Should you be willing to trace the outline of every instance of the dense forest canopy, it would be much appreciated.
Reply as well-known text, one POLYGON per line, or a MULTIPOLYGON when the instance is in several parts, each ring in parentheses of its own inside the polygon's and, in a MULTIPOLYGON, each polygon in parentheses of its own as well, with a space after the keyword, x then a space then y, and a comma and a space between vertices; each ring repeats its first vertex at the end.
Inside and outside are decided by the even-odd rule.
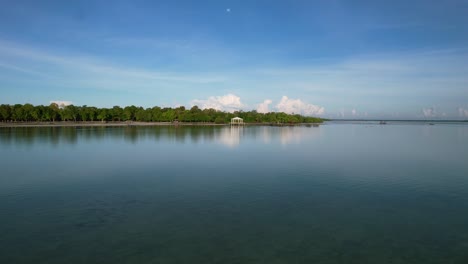
POLYGON ((119 106, 115 106, 111 108, 100 108, 88 106, 79 106, 69 105, 61 108, 57 104, 53 103, 48 106, 41 105, 35 106, 31 104, 0 105, 0 122, 35 122, 78 121, 128 121, 151 122, 172 122, 176 120, 182 122, 203 122, 228 123, 230 119, 236 116, 243 118, 245 123, 318 123, 324 121, 320 118, 303 116, 296 114, 288 114, 281 112, 259 113, 255 110, 246 112, 240 111, 232 113, 220 111, 213 109, 201 109, 197 106, 187 109, 183 106, 175 108, 164 108, 158 107, 146 108, 133 106, 127 106, 123 108, 119 106))

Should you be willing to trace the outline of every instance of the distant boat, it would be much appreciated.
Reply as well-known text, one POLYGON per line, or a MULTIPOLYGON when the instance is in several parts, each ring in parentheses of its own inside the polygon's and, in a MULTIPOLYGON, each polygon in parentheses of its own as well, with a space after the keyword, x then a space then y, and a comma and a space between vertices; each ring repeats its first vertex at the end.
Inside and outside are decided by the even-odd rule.
POLYGON ((382 125, 385 124, 388 124, 384 121, 380 121, 381 126, 382 125))

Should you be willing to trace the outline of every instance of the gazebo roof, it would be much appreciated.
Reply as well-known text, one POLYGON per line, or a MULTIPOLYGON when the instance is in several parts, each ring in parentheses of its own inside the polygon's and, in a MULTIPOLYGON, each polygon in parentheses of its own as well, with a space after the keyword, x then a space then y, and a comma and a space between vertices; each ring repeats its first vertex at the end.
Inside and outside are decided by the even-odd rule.
POLYGON ((242 118, 238 117, 235 117, 231 119, 235 120, 242 120, 242 118))

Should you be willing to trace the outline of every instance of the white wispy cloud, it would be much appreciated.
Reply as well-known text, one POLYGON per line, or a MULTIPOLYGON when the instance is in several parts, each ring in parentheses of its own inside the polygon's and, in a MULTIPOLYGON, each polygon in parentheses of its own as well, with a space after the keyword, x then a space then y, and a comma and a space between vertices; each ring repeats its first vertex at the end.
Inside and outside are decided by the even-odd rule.
POLYGON ((224 111, 232 112, 240 110, 245 106, 241 101, 240 97, 233 94, 226 94, 228 95, 218 96, 211 96, 207 99, 195 99, 190 102, 192 106, 196 105, 200 107, 201 109, 205 109, 212 108, 217 110, 224 111))
POLYGON ((110 37, 103 40, 108 46, 127 49, 142 50, 149 52, 159 54, 153 59, 163 61, 170 64, 186 64, 194 66, 199 66, 213 64, 219 66, 228 64, 237 61, 242 57, 232 51, 230 48, 217 40, 205 34, 195 35, 185 36, 181 38, 166 38, 144 37, 110 37))
POLYGON ((257 107, 256 111, 259 113, 266 113, 270 112, 269 107, 270 104, 272 104, 272 100, 268 99, 265 100, 261 103, 257 105, 257 107))
POLYGON ((283 96, 280 101, 276 106, 276 107, 278 111, 287 113, 292 114, 292 113, 306 115, 322 115, 325 111, 324 107, 306 103, 302 101, 299 99, 290 99, 286 96, 283 96))
MULTIPOLYGON (((136 47, 145 51, 153 47, 152 54, 174 53, 174 61, 170 55, 167 60, 175 67, 169 67, 165 64, 154 63, 155 67, 150 67, 135 60, 123 61, 98 54, 92 56, 78 52, 64 53, 58 50, 39 48, 0 40, 0 77, 3 81, 30 87, 48 86, 58 90, 85 89, 117 90, 154 98, 163 104, 175 100, 190 101, 200 91, 207 95, 219 94, 218 90, 231 91, 231 87, 256 87, 252 89, 240 88, 234 92, 242 95, 242 99, 260 112, 271 111, 287 111, 297 113, 316 115, 328 114, 340 112, 340 116, 352 117, 352 107, 357 106, 355 116, 362 116, 367 111, 371 117, 383 113, 401 112, 401 117, 421 117, 421 108, 414 105, 430 105, 435 101, 440 112, 435 115, 442 116, 442 110, 455 117, 464 115, 466 107, 460 112, 457 107, 464 104, 468 97, 468 49, 435 50, 402 52, 391 54, 366 54, 337 59, 322 59, 300 66, 288 63, 268 64, 276 67, 266 67, 241 54, 227 48, 212 51, 220 43, 213 42, 207 46, 203 40, 191 39, 178 41, 145 39, 110 39, 108 43, 116 43, 117 48, 130 49, 136 47), (273 99, 288 94, 298 99, 281 99, 279 103, 266 101, 256 105, 264 99, 266 94, 273 99), (203 61, 205 55, 215 53, 207 63, 203 61), (25 75, 29 78, 17 78, 11 71, 16 71, 20 75, 25 75), (308 106, 307 102, 313 102, 319 105, 308 106), (238 64, 232 62, 237 60, 247 63, 238 64), (196 67, 202 60, 203 68, 196 67), (395 100, 400 104, 396 110, 395 100), (339 112, 342 107, 347 110, 339 112)), ((199 100, 205 104, 224 108, 223 104, 214 99, 199 100)), ((250 110, 244 105, 240 107, 232 105, 236 108, 250 110)))
POLYGON ((155 85, 168 82, 173 83, 202 84, 219 83, 225 81, 226 78, 217 73, 211 75, 203 73, 193 73, 162 71, 153 70, 146 68, 141 68, 124 65, 120 65, 102 58, 80 54, 72 55, 63 55, 39 49, 28 47, 15 43, 5 42, 0 40, 0 67, 11 69, 19 72, 52 77, 65 83, 77 83, 83 86, 88 86, 94 88, 112 89, 112 87, 126 87, 130 90, 138 89, 141 86, 155 85), (22 64, 19 66, 5 63, 3 62, 8 60, 17 61, 22 64))
POLYGON ((463 49, 456 49, 452 50, 434 50, 403 53, 366 55, 355 56, 338 60, 323 60, 304 66, 299 66, 267 68, 259 68, 255 70, 259 76, 268 77, 275 87, 287 86, 292 90, 310 93, 314 93, 314 97, 327 100, 335 104, 335 112, 339 105, 348 104, 351 100, 364 107, 370 103, 381 101, 380 106, 386 106, 390 107, 394 104, 387 97, 421 98, 422 93, 425 97, 442 98, 452 96, 463 97, 467 98, 468 76, 468 51, 463 49))
POLYGON ((17 66, 12 64, 0 63, 0 68, 2 68, 19 72, 25 73, 30 75, 34 75, 46 77, 48 75, 30 69, 26 69, 22 67, 17 66))

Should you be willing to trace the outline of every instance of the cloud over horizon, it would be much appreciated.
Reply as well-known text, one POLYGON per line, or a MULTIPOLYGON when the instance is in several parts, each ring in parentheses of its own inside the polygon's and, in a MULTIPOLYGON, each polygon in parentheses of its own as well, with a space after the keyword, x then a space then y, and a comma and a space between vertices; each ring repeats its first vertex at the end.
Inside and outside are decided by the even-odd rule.
POLYGON ((204 99, 195 99, 191 101, 191 106, 196 105, 203 109, 211 108, 222 111, 232 112, 237 111, 242 109, 245 105, 241 102, 240 97, 233 94, 226 94, 228 95, 220 96, 211 96, 207 99, 203 100, 204 99))
POLYGON ((468 116, 468 109, 467 109, 460 107, 458 108, 459 116, 462 117, 467 118, 468 116))
MULTIPOLYGON (((272 110, 269 106, 274 102, 270 99, 266 99, 261 103, 256 105, 256 111, 260 113, 277 112, 282 112, 290 114, 299 114, 308 116, 324 114, 325 108, 317 105, 306 103, 299 99, 291 99, 283 95, 280 101, 272 110)), ((190 102, 191 106, 195 106, 196 105, 202 109, 206 109, 211 108, 222 111, 232 112, 244 110, 250 111, 249 106, 243 103, 242 102, 239 96, 232 94, 228 94, 221 96, 211 96, 206 99, 195 99, 190 102)))
POLYGON ((269 107, 270 104, 272 104, 272 100, 268 99, 267 99, 262 102, 263 103, 258 104, 256 111, 259 113, 266 113, 270 112, 269 107))
POLYGON ((436 110, 432 107, 428 108, 423 108, 422 110, 424 117, 428 118, 431 117, 436 117, 436 110))
POLYGON ((140 104, 148 107, 155 103, 162 105, 173 105, 181 101, 190 102, 200 90, 206 95, 215 94, 220 89, 229 91, 233 87, 241 87, 236 90, 248 104, 226 106, 224 101, 219 102, 215 99, 195 99, 204 104, 212 104, 219 109, 230 111, 255 109, 259 112, 281 111, 328 117, 338 116, 344 118, 340 108, 348 109, 345 116, 356 118, 367 112, 371 117, 382 118, 390 116, 397 111, 402 118, 418 118, 431 116, 430 109, 422 116, 420 107, 412 105, 421 92, 427 92, 426 101, 418 103, 423 106, 437 103, 438 111, 434 117, 443 117, 458 118, 464 115, 457 108, 466 101, 466 82, 468 50, 434 50, 405 53, 374 55, 357 55, 347 58, 299 66, 277 65, 271 68, 257 65, 227 71, 221 67, 213 68, 200 68, 193 71, 185 69, 152 67, 134 62, 126 63, 99 54, 75 52, 66 53, 43 47, 7 41, 0 39, 0 83, 18 88, 7 92, 6 103, 21 100, 21 95, 13 91, 26 91, 38 86, 48 86, 48 92, 32 98, 30 102, 38 104, 49 100, 51 94, 57 94, 91 105, 111 107, 111 104, 140 104), (299 98, 298 102, 288 98, 277 105, 278 100, 264 99, 265 93, 270 98, 279 98, 284 95, 285 87, 299 98), (397 96, 406 110, 400 111, 389 101, 383 99, 397 96), (320 106, 312 104, 308 109, 306 101, 319 100, 320 106), (351 110, 355 107, 359 107, 354 114, 351 110), (77 95, 77 90, 87 90, 77 95), (103 98, 113 97, 112 101, 103 98), (98 93, 104 96, 93 96, 98 93), (178 90, 179 94, 172 92, 178 90))
POLYGON ((320 115, 324 114, 325 110, 324 107, 318 106, 319 105, 309 104, 304 102, 299 99, 290 99, 286 96, 283 96, 280 101, 276 106, 277 110, 280 112, 284 112, 290 114, 294 113, 295 114, 308 115, 306 116, 315 115, 320 115))
POLYGON ((54 100, 49 102, 51 104, 55 103, 56 104, 61 108, 65 107, 69 105, 71 105, 74 103, 71 101, 66 101, 58 100, 54 100))
POLYGON ((341 112, 348 118, 364 117, 366 111, 374 119, 397 118, 407 119, 424 118, 422 108, 436 107, 436 118, 461 118, 468 106, 468 34, 468 19, 466 15, 465 0, 454 0, 457 4, 433 1, 422 8, 420 1, 377 2, 371 5, 365 1, 350 5, 334 1, 276 1, 268 6, 242 0, 234 5, 209 1, 194 5, 191 1, 164 1, 146 1, 136 4, 117 1, 110 9, 106 2, 90 4, 85 1, 75 1, 73 8, 50 1, 6 1, 0 10, 0 79, 1 103, 21 103, 45 104, 54 99, 68 99, 76 103, 110 108, 115 105, 168 106, 187 104, 195 99, 218 108, 236 110, 285 111, 316 115, 326 118, 342 117, 341 112), (229 104, 209 96, 224 96, 229 93, 239 96, 244 106, 229 104), (284 94, 299 101, 280 102, 284 94), (406 6, 404 11, 394 6, 406 6), (271 20, 272 16, 284 18, 271 20))

